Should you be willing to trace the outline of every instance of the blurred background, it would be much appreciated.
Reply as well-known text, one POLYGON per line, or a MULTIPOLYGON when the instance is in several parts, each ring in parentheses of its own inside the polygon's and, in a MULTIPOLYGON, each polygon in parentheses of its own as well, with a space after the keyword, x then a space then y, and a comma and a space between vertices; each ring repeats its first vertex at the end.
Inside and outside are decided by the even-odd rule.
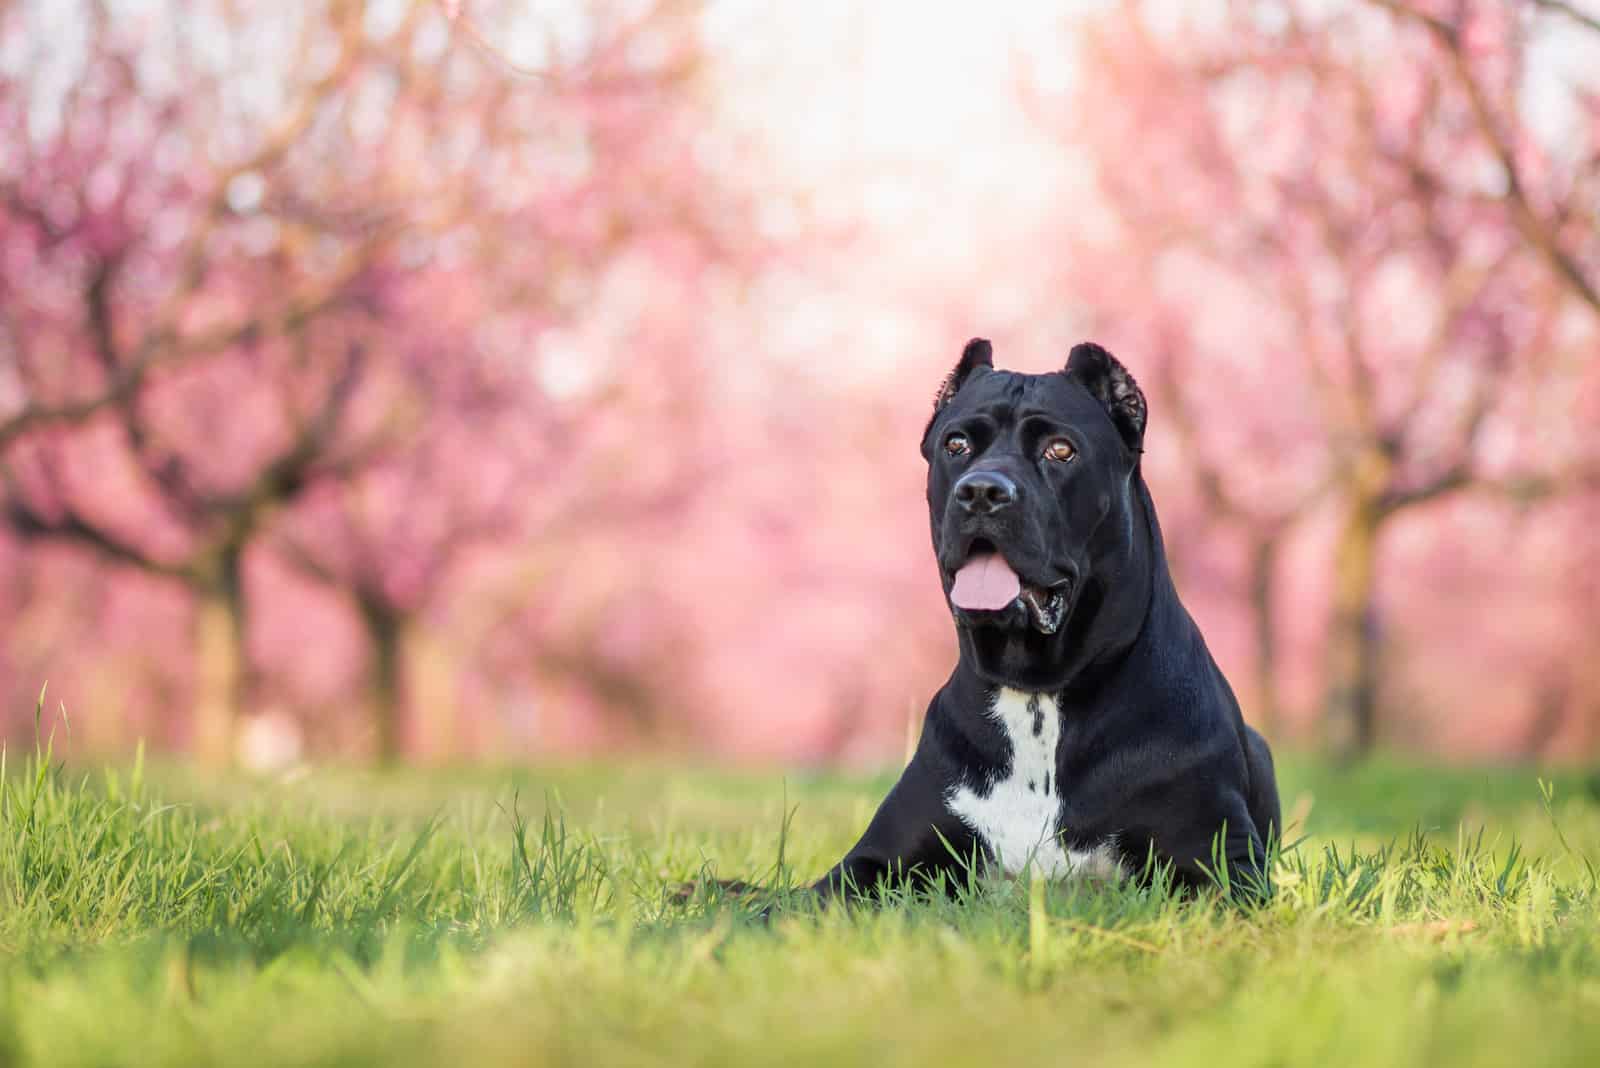
POLYGON ((118 755, 137 745, 263 769, 314 759, 428 763, 649 751, 693 759, 882 766, 898 762, 955 653, 928 543, 918 439, 936 386, 970 335, 990 336, 1004 366, 1046 372, 1084 337, 1106 343, 1141 379, 1153 412, 1145 461, 1181 590, 1253 721, 1280 745, 1354 759, 1389 749, 1448 759, 1594 761, 1600 736, 1600 9, 1572 0, 769 5, 742 0, 303 0, 0 0, 0 726, 11 741, 32 738, 37 703, 78 753, 118 755))

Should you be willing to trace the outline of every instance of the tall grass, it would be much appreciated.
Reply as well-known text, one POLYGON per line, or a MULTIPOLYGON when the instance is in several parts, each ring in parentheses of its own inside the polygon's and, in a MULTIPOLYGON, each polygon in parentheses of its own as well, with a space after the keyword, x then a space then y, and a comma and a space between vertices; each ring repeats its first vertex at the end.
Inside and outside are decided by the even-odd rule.
POLYGON ((1318 766, 1286 762, 1285 793, 1307 821, 1274 862, 1275 895, 1266 905, 1243 911, 1212 895, 1188 901, 1157 886, 967 880, 948 898, 892 890, 877 908, 814 912, 788 890, 817 876, 848 845, 883 784, 824 779, 787 790, 776 782, 650 767, 381 777, 327 770, 296 783, 204 780, 169 767, 69 768, 46 737, 22 759, 0 754, 0 1064, 425 1063, 969 1063, 975 1058, 1125 1064, 1244 1063, 1600 1063, 1600 808, 1570 778, 1553 787, 1528 775, 1369 771, 1339 782, 1318 766), (707 885, 683 899, 674 888, 709 875, 760 877, 773 894, 735 897, 707 885), (1424 829, 1408 816, 1445 811, 1480 819, 1424 829), (772 900, 791 906, 763 925, 756 912, 772 900), (1391 825, 1371 801, 1383 784, 1391 825))

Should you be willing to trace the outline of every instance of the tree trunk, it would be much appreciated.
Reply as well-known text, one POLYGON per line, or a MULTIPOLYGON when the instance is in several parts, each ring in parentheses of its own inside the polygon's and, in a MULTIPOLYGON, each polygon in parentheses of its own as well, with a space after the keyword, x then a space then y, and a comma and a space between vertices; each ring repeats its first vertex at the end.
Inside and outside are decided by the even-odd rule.
POLYGON ((416 753, 435 763, 445 763, 456 757, 461 745, 455 687, 456 681, 451 650, 438 636, 412 618, 402 629, 401 645, 405 668, 405 690, 420 736, 415 738, 416 753))
POLYGON ((372 659, 369 670, 367 703, 375 732, 375 758, 381 765, 389 765, 398 761, 404 749, 403 617, 390 606, 372 598, 364 598, 360 603, 361 618, 368 637, 372 659))
POLYGON ((1545 756, 1546 752, 1565 726, 1572 703, 1572 695, 1568 679, 1557 675, 1538 685, 1533 698, 1533 713, 1524 736, 1519 755, 1524 760, 1535 761, 1545 756))
POLYGON ((199 590, 195 638, 197 673, 194 707, 194 753, 201 765, 223 768, 233 762, 236 728, 244 699, 247 664, 246 635, 246 609, 242 584, 241 553, 229 552, 220 560, 216 583, 199 590))
POLYGON ((1329 754, 1339 761, 1350 762, 1370 754, 1377 740, 1378 645, 1376 627, 1375 575, 1376 549, 1382 514, 1374 499, 1356 499, 1335 546, 1331 621, 1327 641, 1324 735, 1329 754))
POLYGON ((1281 723, 1281 710, 1278 686, 1277 623, 1274 609, 1273 592, 1281 535, 1270 533, 1257 538, 1252 546, 1250 565, 1250 602, 1256 649, 1256 723, 1264 732, 1273 733, 1281 723))

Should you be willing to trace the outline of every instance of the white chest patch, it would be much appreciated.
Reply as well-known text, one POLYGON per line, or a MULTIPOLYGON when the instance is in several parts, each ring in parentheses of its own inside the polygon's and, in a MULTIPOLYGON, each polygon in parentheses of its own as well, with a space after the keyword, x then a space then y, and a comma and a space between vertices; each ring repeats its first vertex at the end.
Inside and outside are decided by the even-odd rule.
POLYGON ((1030 866, 1050 879, 1078 875, 1110 879, 1122 872, 1120 864, 1109 842, 1087 849, 1065 849, 1058 838, 1061 797, 1056 777, 1060 722, 1059 705, 1053 696, 1000 688, 994 698, 989 713, 1009 737, 1012 752, 1009 768, 982 793, 962 785, 946 795, 947 806, 987 845, 1006 874, 1018 874, 1030 866))

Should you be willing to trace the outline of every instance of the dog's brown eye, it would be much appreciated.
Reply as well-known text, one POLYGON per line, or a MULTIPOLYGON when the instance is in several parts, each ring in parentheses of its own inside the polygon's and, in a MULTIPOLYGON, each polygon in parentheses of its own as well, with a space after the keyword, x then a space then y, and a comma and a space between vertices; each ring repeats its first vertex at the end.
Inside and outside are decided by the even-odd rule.
POLYGON ((1068 439, 1059 437, 1052 439, 1046 444, 1042 455, 1047 459, 1058 462, 1066 462, 1072 460, 1076 453, 1076 449, 1068 439))
POLYGON ((946 440, 945 447, 948 454, 952 456, 958 456, 970 452, 970 445, 966 436, 959 433, 950 435, 946 440))

